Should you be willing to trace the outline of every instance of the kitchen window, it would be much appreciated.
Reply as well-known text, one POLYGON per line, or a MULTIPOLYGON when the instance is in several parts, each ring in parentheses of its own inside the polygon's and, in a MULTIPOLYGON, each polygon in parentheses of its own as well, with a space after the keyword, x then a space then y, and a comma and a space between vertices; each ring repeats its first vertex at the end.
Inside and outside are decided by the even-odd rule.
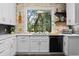
POLYGON ((37 10, 29 9, 31 10, 27 10, 27 31, 32 32, 51 32, 51 10, 37 10))

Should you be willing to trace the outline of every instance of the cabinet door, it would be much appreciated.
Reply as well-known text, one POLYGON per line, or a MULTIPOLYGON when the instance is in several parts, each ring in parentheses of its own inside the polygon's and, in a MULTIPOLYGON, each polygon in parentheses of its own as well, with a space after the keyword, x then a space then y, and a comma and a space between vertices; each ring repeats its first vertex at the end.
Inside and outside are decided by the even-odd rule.
POLYGON ((64 36, 63 43, 63 51, 65 55, 68 55, 68 37, 66 36, 64 36))
POLYGON ((73 3, 68 3, 66 4, 67 16, 67 25, 75 25, 75 4, 73 3))
POLYGON ((30 44, 30 52, 39 52, 39 41, 31 41, 30 44))
POLYGON ((29 40, 29 36, 18 36, 17 39, 18 43, 17 41, 18 45, 17 43, 17 52, 29 52, 29 43, 30 45, 29 40))
POLYGON ((0 2, 0 24, 1 22, 3 12, 2 8, 2 4, 0 2))
POLYGON ((3 18, 5 23, 3 24, 10 24, 10 17, 9 19, 10 13, 10 4, 8 3, 3 3, 3 9, 2 7, 3 11, 3 18))
POLYGON ((16 4, 14 3, 4 3, 0 4, 0 20, 1 18, 0 23, 2 24, 15 25, 16 23, 16 4))
POLYGON ((41 41, 40 44, 40 52, 49 52, 49 43, 46 41, 41 41))
POLYGON ((16 37, 11 37, 10 41, 11 39, 10 44, 11 42, 10 51, 11 49, 10 55, 15 55, 16 51, 16 37))
POLYGON ((3 40, 3 42, 1 44, 2 47, 0 47, 0 56, 10 56, 10 42, 8 37, 7 39, 3 40))
POLYGON ((39 36, 35 35, 31 36, 30 37, 30 52, 39 52, 39 40, 40 42, 39 36))
POLYGON ((75 20, 76 24, 79 24, 79 3, 75 3, 75 20))
MULTIPOLYGON (((5 51, 8 50, 9 52, 9 46, 8 45, 6 40, 0 40, 0 56, 6 56, 7 54, 5 54, 5 51), (8 46, 8 49, 5 48, 7 48, 8 46), (7 45, 6 46, 6 44, 7 44, 7 45)), ((8 54, 8 55, 9 55, 10 54, 8 54)))
POLYGON ((40 36, 40 52, 49 52, 49 37, 47 36, 40 36))
POLYGON ((68 36, 69 42, 69 49, 75 49, 79 50, 79 45, 78 47, 79 43, 79 37, 77 36, 70 36, 69 38, 68 36))
POLYGON ((5 5, 4 7, 4 3, 0 3, 0 24, 5 24, 5 20, 3 16, 5 5))
POLYGON ((11 3, 10 5, 10 9, 9 13, 10 13, 9 17, 11 22, 11 25, 16 25, 16 4, 15 3, 11 3))

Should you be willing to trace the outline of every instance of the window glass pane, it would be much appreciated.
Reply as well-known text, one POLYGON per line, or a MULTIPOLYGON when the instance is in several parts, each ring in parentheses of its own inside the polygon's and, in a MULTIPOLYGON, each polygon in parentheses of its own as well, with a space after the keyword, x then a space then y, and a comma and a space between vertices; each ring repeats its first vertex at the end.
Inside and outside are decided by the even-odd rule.
POLYGON ((32 10, 27 10, 27 19, 28 19, 27 23, 28 31, 31 32, 51 32, 51 14, 50 10, 34 10, 30 9, 32 10))

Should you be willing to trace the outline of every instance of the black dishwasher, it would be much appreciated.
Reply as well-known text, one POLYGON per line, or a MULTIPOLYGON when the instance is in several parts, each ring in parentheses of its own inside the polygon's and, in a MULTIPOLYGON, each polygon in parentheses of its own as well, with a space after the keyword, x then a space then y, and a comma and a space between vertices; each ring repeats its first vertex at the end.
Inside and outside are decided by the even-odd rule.
POLYGON ((57 36, 59 35, 55 36, 49 36, 50 40, 49 42, 50 42, 49 46, 50 45, 49 47, 49 51, 52 52, 63 52, 63 36, 61 35, 57 36))

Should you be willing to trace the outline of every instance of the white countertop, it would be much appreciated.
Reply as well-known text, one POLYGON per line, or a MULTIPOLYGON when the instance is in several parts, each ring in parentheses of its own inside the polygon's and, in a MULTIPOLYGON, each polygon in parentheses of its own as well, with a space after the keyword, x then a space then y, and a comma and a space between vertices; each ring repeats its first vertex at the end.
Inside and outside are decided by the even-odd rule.
POLYGON ((51 36, 59 35, 70 36, 79 36, 79 34, 55 34, 43 33, 44 34, 40 33, 42 34, 38 33, 20 33, 15 35, 53 35, 51 36))
POLYGON ((58 35, 70 36, 79 36, 79 34, 60 34, 58 35))
MULTIPOLYGON (((0 40, 11 37, 18 35, 49 35, 56 36, 53 34, 54 35, 50 34, 43 34, 45 33, 41 34, 43 33, 39 34, 35 33, 37 34, 33 34, 29 33, 31 34, 23 33, 19 33, 21 34, 10 34, 0 35, 0 40)), ((57 35, 60 36, 58 35, 70 36, 79 36, 79 34, 57 34, 56 37, 57 35)))
POLYGON ((11 37, 16 36, 16 34, 3 34, 5 35, 0 35, 0 40, 5 39, 11 37))

